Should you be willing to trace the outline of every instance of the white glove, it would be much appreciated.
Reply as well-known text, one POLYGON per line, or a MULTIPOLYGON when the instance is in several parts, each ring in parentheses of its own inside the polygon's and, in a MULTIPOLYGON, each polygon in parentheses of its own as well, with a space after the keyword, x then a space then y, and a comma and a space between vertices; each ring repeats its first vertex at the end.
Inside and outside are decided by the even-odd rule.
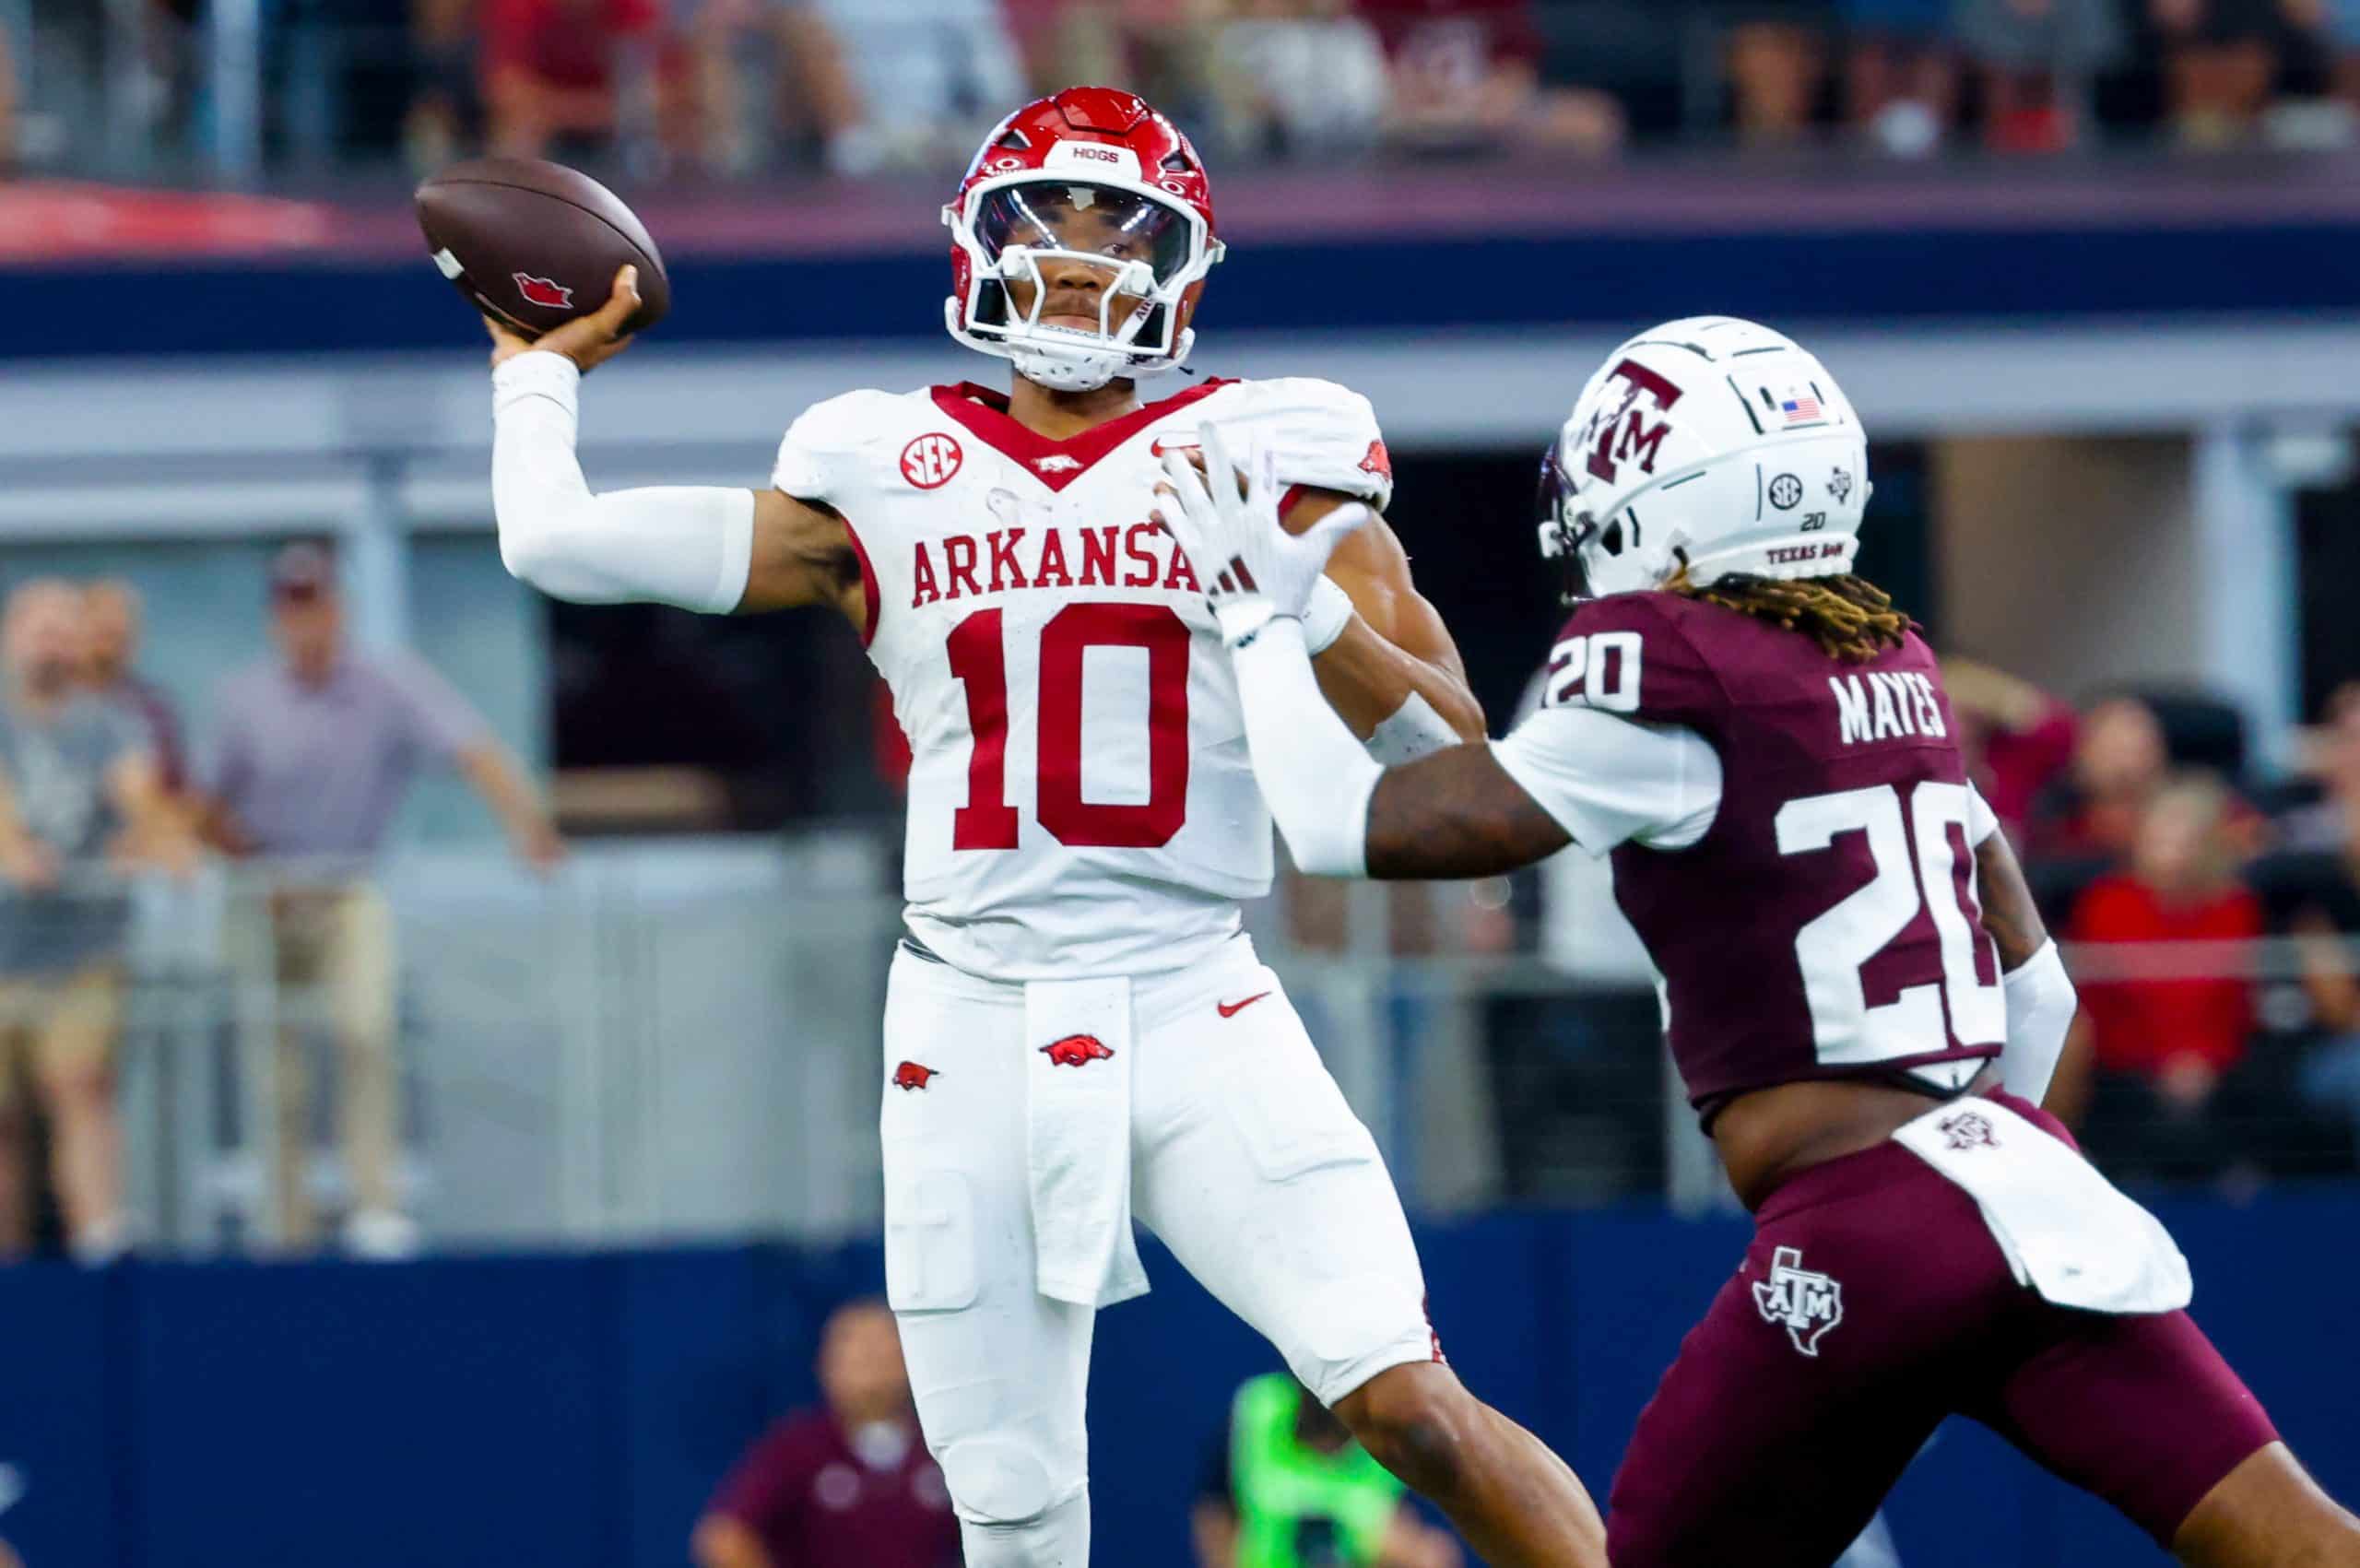
POLYGON ((1257 442, 1247 454, 1245 490, 1240 495, 1233 466, 1217 429, 1210 423, 1198 427, 1203 473, 1179 451, 1167 451, 1162 459, 1168 480, 1156 490, 1171 500, 1154 514, 1174 536, 1207 590, 1226 643, 1232 649, 1245 644, 1273 619, 1303 620, 1334 550, 1347 536, 1372 520, 1372 511, 1358 502, 1339 506, 1301 535, 1289 534, 1280 522, 1276 454, 1257 442))

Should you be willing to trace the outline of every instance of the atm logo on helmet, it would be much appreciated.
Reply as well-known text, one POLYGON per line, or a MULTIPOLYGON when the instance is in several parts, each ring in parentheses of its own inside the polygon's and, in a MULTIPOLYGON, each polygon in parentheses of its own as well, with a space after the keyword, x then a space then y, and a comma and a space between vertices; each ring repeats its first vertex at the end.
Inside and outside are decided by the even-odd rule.
POLYGON ((1620 464, 1636 459, 1643 474, 1654 475, 1663 443, 1672 430, 1668 420, 1658 419, 1650 423, 1647 412, 1637 406, 1641 395, 1653 396, 1658 412, 1668 412, 1682 398, 1682 390, 1660 374, 1627 358, 1616 365, 1610 375, 1627 383, 1620 401, 1611 406, 1601 404, 1584 439, 1594 443, 1586 466, 1590 475, 1609 484, 1618 482, 1620 464))

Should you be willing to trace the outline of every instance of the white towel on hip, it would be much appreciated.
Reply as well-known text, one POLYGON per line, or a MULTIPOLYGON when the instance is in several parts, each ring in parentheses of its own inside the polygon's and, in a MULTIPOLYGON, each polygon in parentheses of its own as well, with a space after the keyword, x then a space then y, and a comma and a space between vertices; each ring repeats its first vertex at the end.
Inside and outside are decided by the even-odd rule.
POLYGON ((1027 983, 1026 988, 1028 1161, 1038 1291, 1046 1297, 1080 1305, 1104 1306, 1145 1293, 1149 1288, 1132 1231, 1130 1141, 1133 1037, 1130 981, 1120 978, 1027 983))
POLYGON ((2004 1105, 1977 1096, 1953 1101, 1908 1123, 1893 1137, 1975 1198, 1989 1230, 2018 1279, 2054 1304, 2114 1315, 2153 1315, 2185 1308, 2193 1295, 2189 1264, 2159 1220, 2113 1185, 2072 1148, 2004 1105))

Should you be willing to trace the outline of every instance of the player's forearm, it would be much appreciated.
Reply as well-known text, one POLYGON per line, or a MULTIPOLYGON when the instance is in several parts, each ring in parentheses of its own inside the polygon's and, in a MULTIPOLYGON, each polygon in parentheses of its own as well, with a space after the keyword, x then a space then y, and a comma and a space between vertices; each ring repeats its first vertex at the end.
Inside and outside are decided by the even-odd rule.
POLYGON ((1309 874, 1363 876, 1368 801, 1384 772, 1323 696, 1311 670, 1300 621, 1279 617, 1233 653, 1257 782, 1297 867, 1309 874))
POLYGON ((596 495, 589 489, 575 454, 579 371, 560 354, 537 352, 517 355, 494 370, 493 506, 503 561, 513 574, 555 597, 581 603, 658 602, 712 614, 732 611, 745 594, 752 550, 754 498, 750 490, 713 488, 643 489, 596 495))
POLYGON ((1481 708, 1457 672, 1419 657, 1390 642, 1366 621, 1355 617, 1339 638, 1312 662, 1321 693, 1379 761, 1393 766, 1454 744, 1482 738, 1486 731, 1481 708))

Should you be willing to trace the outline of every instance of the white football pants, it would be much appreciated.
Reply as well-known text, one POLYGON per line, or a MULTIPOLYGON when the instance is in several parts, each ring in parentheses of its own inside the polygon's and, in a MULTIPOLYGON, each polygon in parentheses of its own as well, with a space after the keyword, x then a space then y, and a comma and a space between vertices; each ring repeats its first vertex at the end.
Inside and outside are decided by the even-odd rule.
MULTIPOLYGON (((903 949, 892 967, 884 1024, 886 1091, 881 1117, 889 1301, 897 1314, 920 1421, 962 1517, 969 1562, 989 1568, 1085 1568, 1087 1557, 1085 1392, 1095 1311, 1039 1294, 1027 1153, 1028 1055, 1023 985, 979 979, 903 949)), ((1351 1111, 1272 973, 1242 937, 1199 965, 1132 984, 1130 1145, 1132 1210, 1215 1297, 1271 1341, 1299 1379, 1330 1405, 1392 1366, 1436 1359, 1421 1271, 1399 1200, 1370 1134, 1351 1111)))

